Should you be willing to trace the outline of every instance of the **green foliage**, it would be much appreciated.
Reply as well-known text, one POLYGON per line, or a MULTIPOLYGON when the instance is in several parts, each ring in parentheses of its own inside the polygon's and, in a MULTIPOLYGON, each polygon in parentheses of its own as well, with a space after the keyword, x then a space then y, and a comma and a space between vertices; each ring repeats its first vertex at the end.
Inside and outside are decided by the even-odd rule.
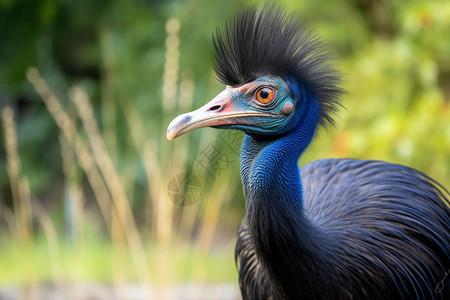
MULTIPOLYGON (((341 54, 337 63, 345 73, 344 85, 348 92, 343 101, 346 110, 341 113, 338 119, 338 128, 326 133, 322 133, 303 159, 302 163, 322 157, 350 157, 364 159, 379 159, 408 165, 423 171, 439 181, 447 188, 450 184, 450 137, 450 99, 448 75, 450 64, 447 53, 450 42, 443 37, 444 32, 450 29, 450 6, 443 3, 413 1, 403 5, 385 5, 384 9, 392 9, 389 13, 391 25, 368 26, 365 30, 366 34, 357 47, 345 44, 347 36, 357 41, 360 37, 352 35, 344 35, 343 42, 337 48, 341 54)), ((343 24, 349 24, 355 22, 359 17, 344 20, 343 24)), ((325 35, 334 34, 336 29, 325 28, 325 35)), ((332 36, 333 43, 339 42, 339 37, 332 36)), ((344 7, 344 14, 348 13, 348 7, 344 7)))

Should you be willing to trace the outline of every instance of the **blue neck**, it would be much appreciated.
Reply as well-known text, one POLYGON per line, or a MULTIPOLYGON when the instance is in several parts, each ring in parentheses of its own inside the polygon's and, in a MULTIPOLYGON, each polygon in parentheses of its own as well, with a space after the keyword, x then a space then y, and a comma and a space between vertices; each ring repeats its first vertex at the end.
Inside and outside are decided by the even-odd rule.
MULTIPOLYGON (((294 112, 299 118, 296 128, 282 137, 270 139, 247 135, 244 140, 241 155, 241 175, 246 203, 246 217, 257 255, 265 268, 275 288, 285 292, 300 282, 311 282, 311 286, 316 286, 312 280, 320 282, 323 278, 311 276, 311 270, 315 270, 317 265, 324 265, 317 259, 325 256, 321 254, 322 244, 326 239, 320 231, 313 226, 303 214, 302 187, 298 162, 300 156, 310 143, 315 133, 319 112, 317 100, 313 94, 309 94, 305 89, 293 92, 298 99, 307 99, 308 105, 303 105, 294 112), (299 259, 293 260, 293 256, 299 259)), ((285 296, 296 297, 287 293, 285 296)))
POLYGON ((299 125, 294 128, 291 132, 281 137, 264 137, 264 138, 246 135, 243 144, 241 154, 241 176, 244 188, 244 194, 247 202, 261 198, 271 198, 287 202, 300 216, 302 212, 302 188, 298 163, 298 159, 310 143, 315 133, 319 116, 319 110, 317 100, 313 94, 309 94, 305 89, 292 89, 292 85, 290 85, 294 96, 298 99, 308 99, 309 106, 301 105, 295 109, 295 115, 300 116, 299 125))

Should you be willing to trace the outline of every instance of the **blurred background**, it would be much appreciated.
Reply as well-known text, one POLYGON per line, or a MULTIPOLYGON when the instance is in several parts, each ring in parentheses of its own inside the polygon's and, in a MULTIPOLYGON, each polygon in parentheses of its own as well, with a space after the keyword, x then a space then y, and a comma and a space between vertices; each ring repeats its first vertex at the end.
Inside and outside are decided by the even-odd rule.
MULTIPOLYGON (((234 253, 236 231, 244 214, 244 202, 239 174, 239 150, 242 133, 202 129, 170 142, 165 139, 166 126, 178 114, 203 105, 223 89, 212 70, 212 33, 227 18, 255 1, 159 0, 124 1, 52 0, 0 0, 0 299, 239 299, 234 253)), ((300 16, 322 37, 336 57, 336 65, 344 74, 344 86, 348 93, 343 98, 345 108, 338 114, 336 128, 323 129, 300 161, 301 165, 316 159, 328 157, 346 157, 385 160, 418 168, 450 189, 450 1, 390 1, 386 0, 306 1, 278 1, 300 16)))

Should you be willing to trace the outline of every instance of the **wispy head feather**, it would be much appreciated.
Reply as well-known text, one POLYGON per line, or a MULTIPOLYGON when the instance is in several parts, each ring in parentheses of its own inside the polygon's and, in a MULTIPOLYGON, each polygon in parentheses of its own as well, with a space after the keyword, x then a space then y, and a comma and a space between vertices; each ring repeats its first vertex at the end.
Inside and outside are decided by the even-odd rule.
POLYGON ((329 53, 325 49, 324 44, 303 24, 295 17, 286 13, 284 9, 271 4, 259 10, 252 7, 237 14, 233 20, 226 22, 224 27, 217 30, 213 38, 213 42, 215 50, 215 71, 220 81, 225 84, 233 86, 241 85, 254 80, 263 75, 270 75, 284 77, 291 77, 311 88, 319 101, 321 113, 320 125, 334 124, 332 113, 336 112, 339 105, 339 99, 343 91, 339 86, 341 80, 338 72, 330 63, 329 53))

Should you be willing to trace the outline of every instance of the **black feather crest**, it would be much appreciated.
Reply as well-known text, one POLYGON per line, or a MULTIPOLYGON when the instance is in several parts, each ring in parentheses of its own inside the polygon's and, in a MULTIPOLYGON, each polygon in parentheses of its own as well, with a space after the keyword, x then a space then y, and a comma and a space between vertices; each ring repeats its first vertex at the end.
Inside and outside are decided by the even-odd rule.
POLYGON ((213 37, 213 42, 215 50, 215 71, 220 81, 226 85, 235 86, 241 85, 252 81, 263 75, 270 75, 284 77, 289 75, 312 89, 319 101, 321 113, 320 125, 334 124, 331 114, 337 111, 339 105, 339 99, 343 91, 339 86, 341 81, 339 72, 330 64, 330 55, 325 49, 324 44, 295 17, 286 13, 284 9, 278 7, 274 4, 268 4, 259 11, 252 7, 237 14, 231 22, 227 21, 222 29, 218 29, 213 37))

